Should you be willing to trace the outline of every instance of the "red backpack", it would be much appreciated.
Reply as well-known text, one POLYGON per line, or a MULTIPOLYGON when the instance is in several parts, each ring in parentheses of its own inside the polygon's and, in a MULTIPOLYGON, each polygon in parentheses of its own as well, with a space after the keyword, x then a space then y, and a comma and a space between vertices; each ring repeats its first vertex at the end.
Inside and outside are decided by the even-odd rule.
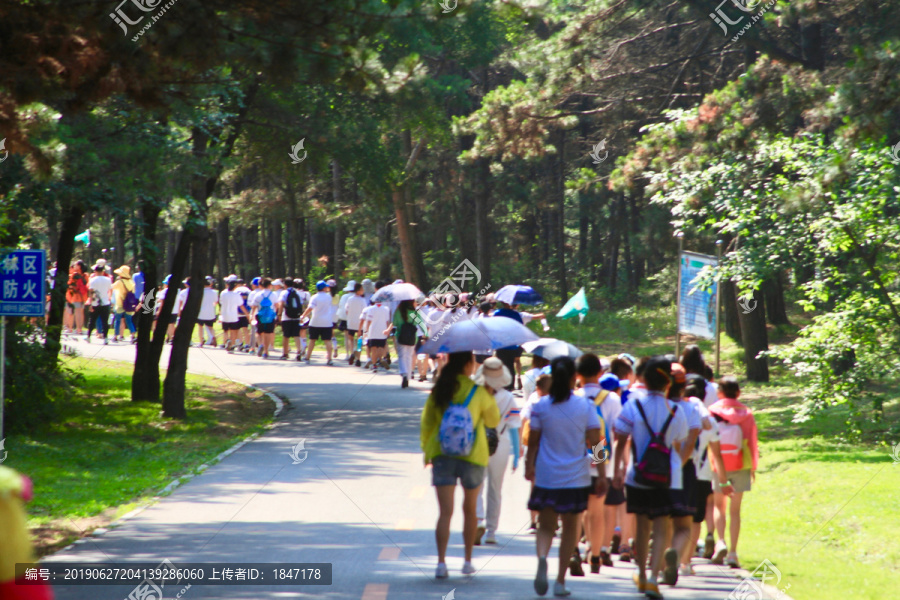
POLYGON ((647 419, 640 401, 638 399, 636 406, 651 436, 650 444, 638 461, 636 445, 632 435, 632 443, 634 455, 634 479, 637 484, 653 488, 666 489, 671 486, 671 448, 665 444, 665 435, 678 407, 674 405, 672 410, 659 433, 654 432, 647 419))

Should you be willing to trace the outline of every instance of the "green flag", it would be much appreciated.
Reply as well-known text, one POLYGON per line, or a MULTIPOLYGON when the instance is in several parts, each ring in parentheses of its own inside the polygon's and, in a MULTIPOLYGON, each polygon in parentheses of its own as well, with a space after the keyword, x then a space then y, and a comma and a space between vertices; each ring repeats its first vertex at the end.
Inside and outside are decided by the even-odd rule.
POLYGON ((556 315, 559 318, 565 319, 578 315, 580 320, 582 321, 589 309, 585 292, 583 287, 573 296, 572 296, 556 315))
POLYGON ((89 229, 82 232, 84 233, 79 234, 74 237, 74 241, 78 242, 79 241, 84 242, 85 246, 90 246, 90 234, 89 229))

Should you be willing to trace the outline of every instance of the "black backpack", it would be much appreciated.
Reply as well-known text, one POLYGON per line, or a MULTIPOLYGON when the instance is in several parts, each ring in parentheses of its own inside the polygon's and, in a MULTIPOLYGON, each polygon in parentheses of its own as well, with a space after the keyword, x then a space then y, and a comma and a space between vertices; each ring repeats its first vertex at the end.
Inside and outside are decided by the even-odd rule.
POLYGON ((296 319, 300 317, 302 313, 302 303, 299 295, 294 288, 290 288, 286 296, 285 305, 285 314, 290 319, 296 319))
POLYGON ((673 405, 673 408, 659 433, 654 433, 647 419, 640 401, 636 400, 636 406, 651 436, 650 442, 642 457, 638 461, 636 445, 632 436, 632 444, 634 455, 634 479, 637 484, 653 488, 668 489, 671 484, 671 449, 665 444, 665 435, 678 407, 673 405))

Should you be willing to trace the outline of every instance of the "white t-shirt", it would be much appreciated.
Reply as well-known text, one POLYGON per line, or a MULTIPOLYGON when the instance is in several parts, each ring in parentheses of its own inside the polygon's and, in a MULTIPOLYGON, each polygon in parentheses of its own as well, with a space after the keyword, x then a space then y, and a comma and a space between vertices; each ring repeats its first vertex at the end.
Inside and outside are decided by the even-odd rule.
MULTIPOLYGON (((637 448, 636 462, 639 462, 650 443, 651 436, 637 408, 638 401, 643 408, 647 419, 654 432, 660 432, 669 415, 665 398, 657 392, 647 392, 645 396, 628 400, 615 423, 614 429, 618 433, 631 435, 637 448)), ((676 440, 685 440, 688 435, 688 422, 683 407, 679 404, 665 435, 665 443, 671 448, 676 440)), ((682 489, 682 477, 681 458, 673 449, 670 455, 671 479, 671 489, 682 489)), ((646 486, 636 484, 634 478, 634 460, 626 473, 626 485, 646 489, 646 486)))
POLYGON ((713 404, 718 401, 718 386, 715 382, 706 381, 705 395, 703 399, 703 403, 706 408, 709 408, 713 404))
POLYGON ((530 425, 532 431, 540 430, 540 443, 535 466, 535 485, 547 489, 579 488, 588 487, 591 482, 590 464, 586 459, 587 446, 585 442, 586 432, 591 429, 600 429, 600 423, 593 405, 583 397, 572 394, 567 401, 554 404, 551 396, 544 396, 531 408, 530 425))
POLYGON ((353 292, 345 292, 340 298, 336 315, 338 320, 347 320, 346 313, 346 304, 350 298, 355 295, 353 292))
POLYGON ((219 295, 220 311, 220 320, 224 323, 233 323, 238 321, 238 308, 243 304, 243 300, 239 292, 235 290, 232 291, 226 290, 219 295))
POLYGON ((347 322, 347 327, 349 330, 358 331, 360 327, 361 316, 363 311, 366 307, 366 302, 365 298, 354 294, 345 302, 345 319, 347 322))
POLYGON ((332 302, 332 296, 327 292, 322 291, 315 294, 311 299, 309 305, 312 309, 309 325, 313 327, 331 328, 333 324, 333 312, 334 306, 332 302))
POLYGON ((200 311, 198 315, 198 320, 216 320, 216 310, 215 306, 219 299, 219 294, 217 290, 207 287, 204 290, 200 311))
POLYGON ((520 416, 521 408, 513 394, 505 388, 494 392, 494 397, 497 403, 501 418, 500 423, 496 428, 498 433, 503 437, 506 435, 510 428, 521 428, 521 418, 520 416))
POLYGON ((304 297, 302 293, 304 291, 293 288, 288 288, 276 294, 278 299, 274 302, 282 304, 281 322, 299 321, 300 317, 292 318, 288 317, 286 310, 286 305, 289 292, 294 291, 299 297, 301 315, 304 309, 304 297))
POLYGON ((89 290, 97 293, 92 299, 92 306, 108 306, 111 304, 110 293, 112 282, 107 276, 94 276, 89 281, 88 286, 89 290))
POLYGON ((372 305, 367 311, 366 318, 369 323, 368 328, 368 339, 380 340, 388 338, 384 332, 391 323, 391 317, 390 308, 385 304, 379 304, 372 305))
POLYGON ((173 314, 177 314, 181 312, 186 304, 188 295, 190 291, 190 287, 186 287, 179 291, 176 297, 176 305, 177 311, 173 310, 173 314))
POLYGON ((273 310, 275 309, 275 303, 278 302, 279 294, 271 289, 264 289, 262 288, 251 293, 248 299, 248 305, 251 307, 260 307, 260 304, 263 298, 267 298, 271 301, 273 310))
POLYGON ((692 398, 702 406, 702 419, 712 425, 710 429, 702 429, 698 439, 699 445, 694 451, 693 458, 698 480, 708 481, 712 481, 713 475, 711 457, 708 452, 708 446, 710 442, 718 442, 720 438, 718 424, 715 418, 712 417, 706 408, 698 399, 692 398))
POLYGON ((532 368, 524 373, 521 378, 523 390, 523 398, 529 399, 536 389, 536 384, 537 380, 540 376, 541 370, 540 368, 532 368))
MULTIPOLYGON (((605 473, 608 478, 614 477, 615 442, 613 438, 613 427, 622 409, 621 398, 614 392, 609 392, 598 408, 593 400, 603 391, 599 384, 586 384, 577 393, 585 397, 598 409, 607 427, 609 436, 610 455, 605 462, 605 473)), ((604 436, 608 432, 604 431, 604 436)))

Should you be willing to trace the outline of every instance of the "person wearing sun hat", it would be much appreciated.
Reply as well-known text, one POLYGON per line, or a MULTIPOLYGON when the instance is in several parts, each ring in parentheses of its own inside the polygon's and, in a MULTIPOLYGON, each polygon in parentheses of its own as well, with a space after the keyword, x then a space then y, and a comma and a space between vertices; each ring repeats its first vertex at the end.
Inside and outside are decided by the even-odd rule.
MULTIPOLYGON (((519 453, 518 449, 519 432, 521 425, 520 412, 521 408, 513 394, 504 388, 513 380, 510 372, 498 357, 488 357, 478 368, 473 379, 477 385, 484 386, 493 395, 499 410, 500 422, 494 430, 498 440, 496 450, 490 457, 486 472, 486 483, 478 497, 476 511, 478 522, 475 544, 480 545, 482 534, 486 534, 483 541, 487 544, 497 544, 496 534, 499 522, 504 477, 511 454, 513 458, 513 471, 518 467, 519 453), (485 494, 487 507, 485 512, 485 494)), ((489 442, 491 435, 489 431, 489 442)))
MULTIPOLYGON (((136 300, 135 289, 135 284, 132 279, 130 266, 123 265, 113 271, 117 278, 111 287, 115 301, 115 310, 113 324, 113 341, 118 343, 121 325, 123 321, 131 335, 131 342, 136 343, 135 334, 136 330, 133 319, 135 311, 133 305, 126 307, 126 299, 129 293, 133 295, 131 300, 136 300)), ((124 330, 122 337, 124 341, 124 330)))
POLYGON ((17 580, 15 574, 16 563, 32 563, 36 561, 28 528, 25 506, 33 497, 33 485, 29 478, 8 467, 0 465, 0 538, 3 550, 0 554, 0 598, 15 600, 50 600, 54 597, 49 585, 41 581, 25 581, 25 574, 17 580))

